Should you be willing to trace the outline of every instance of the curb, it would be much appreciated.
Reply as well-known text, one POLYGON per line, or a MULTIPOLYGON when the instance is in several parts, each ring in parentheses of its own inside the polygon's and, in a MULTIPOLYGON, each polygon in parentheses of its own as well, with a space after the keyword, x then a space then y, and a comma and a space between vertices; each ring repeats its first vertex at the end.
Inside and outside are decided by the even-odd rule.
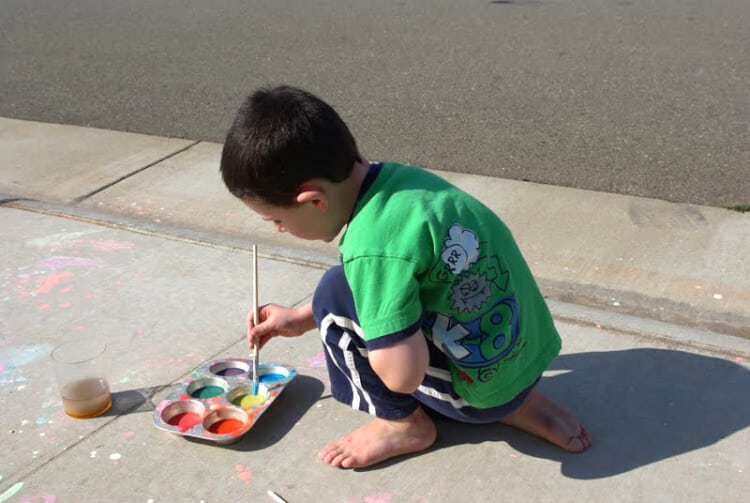
MULTIPOLYGON (((579 325, 599 328, 659 341, 671 345, 712 352, 720 355, 750 359, 750 337, 732 335, 728 332, 704 330, 685 324, 678 324, 660 321, 636 312, 631 313, 599 308, 593 305, 594 296, 571 293, 563 294, 564 287, 551 286, 551 281, 540 278, 540 284, 547 297, 547 302, 554 317, 559 320, 579 325), (571 296, 584 300, 567 301, 562 299, 571 296)), ((245 239, 163 224, 156 224, 127 216, 99 212, 84 208, 24 199, 0 197, 0 206, 85 222, 125 231, 175 240, 192 244, 251 254, 252 243, 245 239)), ((323 271, 337 264, 335 257, 313 251, 279 246, 269 243, 260 243, 260 257, 316 269, 323 271)), ((601 292, 604 297, 610 294, 623 296, 621 292, 601 292)))

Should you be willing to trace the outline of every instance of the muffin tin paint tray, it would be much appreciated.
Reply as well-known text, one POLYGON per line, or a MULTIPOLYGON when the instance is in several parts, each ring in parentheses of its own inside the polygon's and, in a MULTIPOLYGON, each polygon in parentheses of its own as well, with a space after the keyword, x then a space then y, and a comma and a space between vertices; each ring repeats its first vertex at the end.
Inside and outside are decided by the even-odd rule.
POLYGON ((257 395, 252 393, 252 359, 224 358, 214 360, 195 371, 176 391, 160 402, 154 411, 153 420, 157 428, 180 435, 199 438, 220 444, 230 444, 240 439, 257 421, 296 375, 295 369, 285 365, 265 362, 258 365, 259 382, 257 395))

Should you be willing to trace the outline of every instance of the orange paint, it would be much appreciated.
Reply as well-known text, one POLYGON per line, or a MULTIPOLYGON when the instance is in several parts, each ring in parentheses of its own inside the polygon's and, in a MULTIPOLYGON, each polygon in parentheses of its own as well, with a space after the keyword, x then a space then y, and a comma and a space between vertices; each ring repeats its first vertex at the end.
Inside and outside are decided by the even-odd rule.
POLYGON ((243 427, 245 423, 239 420, 229 418, 218 421, 210 426, 209 431, 213 433, 220 434, 228 434, 234 432, 239 429, 243 427))

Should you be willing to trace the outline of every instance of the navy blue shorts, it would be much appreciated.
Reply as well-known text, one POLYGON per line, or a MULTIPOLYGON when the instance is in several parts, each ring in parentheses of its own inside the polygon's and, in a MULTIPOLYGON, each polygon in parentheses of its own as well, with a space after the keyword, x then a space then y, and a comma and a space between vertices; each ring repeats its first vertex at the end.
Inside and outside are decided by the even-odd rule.
MULTIPOLYGON (((342 266, 336 266, 325 273, 315 291, 312 306, 323 344, 331 386, 333 398, 354 408, 384 419, 397 419, 405 417, 414 412, 419 404, 454 420, 470 423, 495 423, 517 409, 539 380, 524 390, 508 403, 492 408, 475 408, 470 405, 453 390, 447 359, 429 340, 430 360, 425 377, 417 391, 410 395, 390 391, 370 366, 368 358, 368 345, 363 337, 354 305, 353 297, 342 266)), ((418 325, 406 335, 413 334, 418 325)), ((388 336, 391 341, 399 340, 388 336)))

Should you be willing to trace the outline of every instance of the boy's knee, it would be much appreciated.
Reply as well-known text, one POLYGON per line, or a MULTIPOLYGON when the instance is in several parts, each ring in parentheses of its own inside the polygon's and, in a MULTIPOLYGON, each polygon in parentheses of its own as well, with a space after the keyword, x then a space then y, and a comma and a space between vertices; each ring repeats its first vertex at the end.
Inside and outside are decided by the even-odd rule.
POLYGON ((344 316, 351 319, 356 319, 356 312, 350 287, 346 279, 343 266, 338 265, 331 268, 324 273, 319 282, 313 295, 312 304, 314 316, 319 325, 321 319, 328 313, 344 316))
POLYGON ((321 278, 315 290, 314 297, 318 297, 320 295, 325 295, 327 291, 334 290, 344 285, 348 288, 344 271, 343 266, 339 265, 331 268, 326 271, 321 278))

